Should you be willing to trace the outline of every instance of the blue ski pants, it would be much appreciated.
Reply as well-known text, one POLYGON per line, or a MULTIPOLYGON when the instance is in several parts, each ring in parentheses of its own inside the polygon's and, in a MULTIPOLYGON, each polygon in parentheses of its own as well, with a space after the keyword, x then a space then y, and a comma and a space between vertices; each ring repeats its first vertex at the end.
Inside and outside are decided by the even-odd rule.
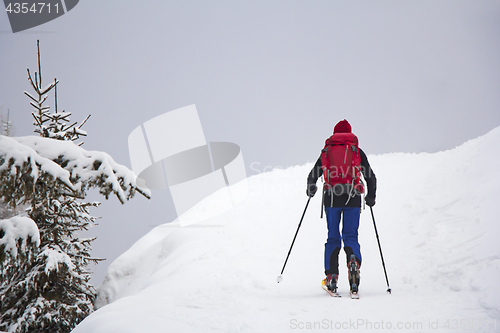
POLYGON ((332 271, 338 271, 338 255, 341 247, 341 242, 342 240, 345 248, 350 247, 358 260, 361 262, 361 257, 360 246, 358 240, 358 232, 360 216, 360 207, 325 207, 328 230, 328 236, 327 241, 325 244, 325 272, 332 271), (340 233, 339 228, 341 219, 342 217, 342 236, 340 233), (330 267, 332 262, 336 263, 337 267, 330 267), (337 257, 332 259, 332 254, 337 257))

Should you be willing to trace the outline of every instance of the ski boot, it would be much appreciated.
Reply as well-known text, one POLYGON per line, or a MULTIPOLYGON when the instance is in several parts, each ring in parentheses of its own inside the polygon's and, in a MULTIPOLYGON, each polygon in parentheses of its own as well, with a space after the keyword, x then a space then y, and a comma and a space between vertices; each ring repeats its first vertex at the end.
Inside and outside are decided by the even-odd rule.
POLYGON ((351 298, 356 299, 360 298, 359 297, 358 293, 359 289, 360 277, 359 264, 354 254, 351 254, 350 261, 349 259, 348 266, 348 274, 351 294, 351 298))
POLYGON ((338 274, 328 274, 326 278, 322 281, 322 288, 326 290, 332 297, 340 297, 340 296, 337 291, 338 274))
POLYGON ((336 292, 337 290, 338 275, 336 274, 328 274, 324 281, 325 285, 329 291, 336 292))

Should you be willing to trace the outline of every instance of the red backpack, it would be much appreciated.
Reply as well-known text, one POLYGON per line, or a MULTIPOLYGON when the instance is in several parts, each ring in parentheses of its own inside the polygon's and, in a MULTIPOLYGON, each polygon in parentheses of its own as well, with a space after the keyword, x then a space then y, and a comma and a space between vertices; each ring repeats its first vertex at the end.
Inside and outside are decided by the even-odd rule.
POLYGON ((363 183, 361 181, 361 157, 358 146, 358 138, 352 133, 335 133, 325 141, 325 145, 321 155, 321 160, 323 171, 323 175, 325 183, 325 189, 333 189, 334 193, 338 194, 335 185, 340 184, 346 185, 339 187, 340 189, 349 187, 349 193, 353 187, 359 193, 364 193, 363 183), (347 184, 353 185, 351 189, 347 184))

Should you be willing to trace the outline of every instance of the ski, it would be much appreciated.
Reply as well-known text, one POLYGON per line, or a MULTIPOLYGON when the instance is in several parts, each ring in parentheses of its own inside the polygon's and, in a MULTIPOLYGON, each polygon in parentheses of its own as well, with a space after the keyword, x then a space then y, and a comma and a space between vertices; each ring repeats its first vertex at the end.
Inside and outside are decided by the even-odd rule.
POLYGON ((351 292, 351 299, 359 299, 359 295, 358 292, 351 292))
POLYGON ((326 286, 324 280, 322 282, 322 289, 323 289, 331 296, 336 298, 340 298, 341 296, 338 292, 336 288, 334 291, 330 291, 326 286))

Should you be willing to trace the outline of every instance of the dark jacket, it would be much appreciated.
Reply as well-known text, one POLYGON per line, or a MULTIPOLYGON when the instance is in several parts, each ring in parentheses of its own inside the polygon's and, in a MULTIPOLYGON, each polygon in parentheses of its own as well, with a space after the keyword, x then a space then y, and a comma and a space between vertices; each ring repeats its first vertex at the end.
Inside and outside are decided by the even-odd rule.
MULTIPOLYGON (((335 195, 330 191, 324 191, 324 205, 327 207, 361 207, 361 195, 356 195, 350 198, 348 194, 335 195)), ((367 197, 375 199, 376 195, 376 176, 371 168, 366 155, 361 149, 359 149, 361 157, 361 171, 366 182, 367 186, 367 197)), ((322 176, 323 172, 321 160, 321 156, 320 156, 309 174, 307 181, 308 185, 316 184, 318 178, 322 176)))

